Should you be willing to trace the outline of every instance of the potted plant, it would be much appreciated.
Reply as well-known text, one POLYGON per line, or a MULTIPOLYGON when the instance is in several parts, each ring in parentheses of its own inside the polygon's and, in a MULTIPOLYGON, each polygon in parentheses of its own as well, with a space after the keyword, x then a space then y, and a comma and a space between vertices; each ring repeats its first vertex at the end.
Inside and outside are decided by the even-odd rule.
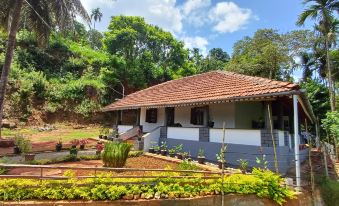
POLYGON ((203 149, 201 147, 198 152, 198 156, 197 157, 199 165, 200 164, 204 164, 205 160, 205 154, 203 149))
POLYGON ((87 139, 83 139, 79 141, 80 149, 80 150, 84 150, 85 149, 85 145, 89 142, 88 141, 87 139))
POLYGON ((192 160, 191 155, 189 150, 188 154, 187 151, 184 156, 187 161, 191 162, 192 160))
POLYGON ((187 158, 189 155, 189 153, 187 152, 182 152, 181 155, 182 155, 182 159, 187 159, 187 158))
POLYGON ((79 140, 75 139, 71 141, 71 148, 76 148, 79 143, 79 140))
POLYGON ((21 151, 18 145, 14 145, 13 149, 13 153, 16 154, 21 154, 21 151))
POLYGON ((247 170, 248 166, 248 164, 249 164, 247 160, 241 159, 238 160, 239 164, 239 168, 243 174, 245 174, 247 170))
POLYGON ((156 145, 155 147, 154 145, 154 151, 156 154, 160 154, 160 146, 156 145))
POLYGON ((164 140, 162 143, 161 141, 161 147, 160 145, 161 151, 161 155, 166 156, 167 154, 167 144, 164 140))
POLYGON ((182 152, 183 148, 183 144, 180 144, 175 146, 175 150, 177 155, 177 158, 182 160, 183 158, 182 152))
POLYGON ((168 150, 170 158, 171 157, 175 157, 175 152, 176 152, 175 148, 172 148, 168 150))
POLYGON ((98 141, 100 142, 97 142, 96 149, 96 155, 100 155, 103 149, 104 149, 104 145, 103 145, 102 141, 98 141))
POLYGON ((57 152, 61 151, 62 149, 62 142, 60 138, 58 142, 57 142, 55 147, 57 152))
POLYGON ((156 144, 156 142, 154 141, 151 142, 151 147, 149 149, 149 153, 155 153, 154 147, 156 144))
POLYGON ((216 158, 218 162, 218 165, 219 169, 222 169, 222 166, 226 163, 225 158, 225 153, 227 149, 227 145, 225 145, 224 148, 221 148, 219 153, 217 155, 216 153, 216 158))

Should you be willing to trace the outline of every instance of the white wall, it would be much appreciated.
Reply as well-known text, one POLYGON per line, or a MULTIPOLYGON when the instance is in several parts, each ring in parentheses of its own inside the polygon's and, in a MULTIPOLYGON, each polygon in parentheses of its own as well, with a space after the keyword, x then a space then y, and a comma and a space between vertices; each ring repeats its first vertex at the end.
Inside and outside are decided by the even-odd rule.
MULTIPOLYGON (((234 128, 235 124, 235 104, 233 103, 223 103, 221 104, 213 104, 209 105, 209 114, 210 118, 214 123, 214 128, 222 128, 224 120, 226 123, 226 127, 229 128, 234 128)), ((191 108, 195 106, 191 106, 189 107, 176 107, 175 110, 174 120, 175 123, 179 123, 184 127, 202 127, 205 125, 194 125, 190 123, 191 113, 191 108)), ((205 115, 205 122, 207 117, 205 115)))
POLYGON ((145 108, 141 108, 140 112, 140 125, 144 126, 143 127, 143 132, 149 132, 156 128, 160 126, 164 126, 165 116, 165 108, 158 108, 157 115, 157 122, 155 123, 151 123, 145 122, 146 113, 146 109, 145 108))
POLYGON ((214 123, 214 128, 221 128, 223 127, 223 123, 225 120, 226 128, 235 128, 235 104, 234 102, 232 103, 213 104, 209 105, 209 113, 211 121, 215 122, 214 123))
POLYGON ((174 119, 174 123, 179 123, 183 126, 181 127, 203 127, 203 125, 194 125, 190 123, 191 113, 191 108, 194 108, 192 107, 176 107, 175 110, 174 119))
POLYGON ((144 151, 148 151, 148 149, 152 146, 154 146, 151 144, 155 144, 157 145, 159 141, 160 135, 160 127, 158 127, 158 128, 154 130, 150 133, 145 134, 142 138, 144 139, 144 151))
POLYGON ((199 128, 193 128, 175 127, 168 127, 167 130, 167 138, 176 139, 191 140, 195 141, 199 141, 199 128))
MULTIPOLYGON (((261 134, 260 130, 255 130, 235 129, 226 129, 225 134, 225 143, 239 144, 248 145, 261 146, 261 134)), ((215 129, 211 128, 209 133, 210 135, 210 142, 222 143, 223 131, 222 129, 215 129)))
POLYGON ((127 131, 133 128, 133 125, 118 125, 118 130, 119 134, 125 133, 127 131))

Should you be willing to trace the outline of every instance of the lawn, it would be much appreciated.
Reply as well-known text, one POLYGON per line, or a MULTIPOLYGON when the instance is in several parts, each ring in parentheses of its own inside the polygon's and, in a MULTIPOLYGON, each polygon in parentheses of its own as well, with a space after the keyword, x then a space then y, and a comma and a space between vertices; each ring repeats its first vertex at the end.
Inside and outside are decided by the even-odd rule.
POLYGON ((17 134, 21 134, 25 137, 31 138, 30 139, 34 142, 39 142, 56 141, 60 140, 63 142, 68 142, 77 139, 94 138, 98 136, 99 134, 100 127, 99 126, 95 126, 85 127, 80 129, 76 128, 76 129, 72 126, 59 124, 54 126, 57 128, 55 130, 47 131, 40 131, 36 128, 32 127, 26 127, 14 129, 10 129, 4 128, 2 131, 2 136, 5 137, 12 137, 16 135, 17 134))

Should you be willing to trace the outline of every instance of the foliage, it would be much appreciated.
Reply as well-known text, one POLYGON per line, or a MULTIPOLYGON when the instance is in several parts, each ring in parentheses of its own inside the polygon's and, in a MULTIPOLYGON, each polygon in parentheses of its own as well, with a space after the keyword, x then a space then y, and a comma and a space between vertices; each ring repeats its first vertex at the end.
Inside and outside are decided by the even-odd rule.
POLYGON ((334 180, 332 180, 326 177, 324 177, 318 180, 320 186, 320 190, 322 198, 327 206, 336 205, 339 201, 339 182, 334 180))
POLYGON ((182 153, 183 149, 183 144, 179 144, 175 146, 175 150, 177 154, 178 154, 182 153))
POLYGON ((185 61, 188 56, 188 52, 184 47, 183 43, 174 38, 171 33, 163 31, 161 28, 152 25, 146 24, 142 17, 114 16, 110 23, 103 39, 104 47, 109 53, 124 58, 127 66, 122 69, 116 71, 122 82, 128 82, 129 86, 140 88, 160 82, 172 79, 172 75, 175 75, 179 69, 185 66, 185 61))
POLYGON ((261 169, 266 170, 268 169, 268 161, 266 159, 266 155, 264 154, 260 157, 256 157, 256 162, 259 166, 261 169))
POLYGON ((246 172, 248 167, 249 163, 247 160, 243 159, 239 159, 238 161, 239 163, 239 167, 242 172, 246 172))
POLYGON ((182 162, 178 164, 177 169, 180 170, 200 170, 199 167, 190 161, 186 160, 183 160, 182 162))
POLYGON ((205 152, 201 147, 198 152, 198 157, 204 157, 205 156, 205 152))
POLYGON ((326 118, 322 119, 322 126, 326 131, 329 136, 333 136, 332 137, 337 139, 337 143, 339 140, 339 113, 338 111, 334 111, 332 112, 327 112, 326 114, 326 118))
POLYGON ((233 49, 233 54, 232 58, 229 63, 226 67, 226 70, 233 71, 253 76, 259 76, 268 78, 273 79, 287 79, 291 71, 286 70, 293 59, 289 56, 288 49, 286 45, 283 40, 282 35, 278 34, 277 31, 270 29, 261 29, 256 31, 253 37, 247 37, 235 43, 233 49))
POLYGON ((27 138, 24 138, 24 136, 19 134, 17 134, 16 136, 15 134, 14 141, 15 145, 19 147, 21 152, 23 153, 27 153, 31 151, 32 147, 31 141, 27 138))
POLYGON ((219 153, 216 154, 216 158, 218 162, 222 162, 224 163, 226 162, 225 157, 225 156, 227 149, 227 145, 226 145, 220 149, 219 153))
POLYGON ((293 198, 293 192, 281 185, 283 179, 279 176, 269 171, 254 170, 253 175, 236 174, 225 177, 224 182, 224 188, 221 184, 221 179, 213 180, 205 180, 198 177, 194 179, 175 179, 167 172, 163 178, 156 179, 106 178, 98 176, 98 178, 78 179, 73 178, 73 174, 68 172, 66 176, 72 179, 66 180, 43 180, 38 182, 34 180, 24 179, 0 179, 0 200, 15 200, 38 199, 61 200, 83 199, 84 200, 113 200, 120 199, 126 195, 140 195, 145 198, 153 198, 157 193, 160 197, 177 198, 193 197, 204 195, 219 194, 222 189, 227 193, 244 194, 255 194, 260 197, 272 199, 281 205, 287 198, 293 198), (139 182, 142 184, 129 184, 129 182, 139 182))
POLYGON ((167 142, 163 141, 162 140, 160 147, 161 150, 167 150, 167 142))
POLYGON ((143 151, 129 151, 128 156, 128 158, 134 157, 138 157, 142 155, 143 155, 143 151))
POLYGON ((104 150, 102 154, 102 159, 105 167, 112 167, 119 168, 124 166, 128 157, 129 152, 132 146, 133 145, 131 145, 127 143, 118 143, 112 142, 114 143, 106 143, 105 146, 104 150))

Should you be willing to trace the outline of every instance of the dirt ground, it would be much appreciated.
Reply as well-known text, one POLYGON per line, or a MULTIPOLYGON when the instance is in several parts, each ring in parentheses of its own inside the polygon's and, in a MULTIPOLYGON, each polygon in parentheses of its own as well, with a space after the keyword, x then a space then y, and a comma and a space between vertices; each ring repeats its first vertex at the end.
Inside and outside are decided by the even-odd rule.
MULTIPOLYGON (((177 163, 167 161, 155 158, 143 156, 128 158, 126 163, 125 168, 133 168, 156 169, 164 169, 171 166, 172 169, 176 169, 177 163)), ((89 161, 83 161, 63 163, 57 164, 53 164, 54 166, 58 166, 91 167, 103 167, 103 164, 101 160, 91 160, 89 161)), ((35 169, 15 168, 8 171, 7 175, 40 175, 40 169, 35 169)), ((66 170, 58 169, 44 169, 43 173, 45 177, 46 176, 59 176, 63 175, 66 170)), ((85 176, 94 174, 94 171, 82 170, 72 170, 78 175, 85 176)), ((118 175, 142 175, 144 172, 134 172, 119 172, 118 175)))
MULTIPOLYGON (((53 151, 55 151, 55 146, 57 142, 58 141, 44 141, 42 142, 32 142, 32 152, 53 151)), ((8 147, 4 148, 0 148, 0 156, 3 155, 13 154, 13 147, 8 147)), ((88 147, 92 147, 96 144, 97 140, 90 138, 87 139, 88 143, 86 146, 88 149, 88 147)), ((63 142, 63 149, 69 149, 71 146, 71 142, 63 142)))

